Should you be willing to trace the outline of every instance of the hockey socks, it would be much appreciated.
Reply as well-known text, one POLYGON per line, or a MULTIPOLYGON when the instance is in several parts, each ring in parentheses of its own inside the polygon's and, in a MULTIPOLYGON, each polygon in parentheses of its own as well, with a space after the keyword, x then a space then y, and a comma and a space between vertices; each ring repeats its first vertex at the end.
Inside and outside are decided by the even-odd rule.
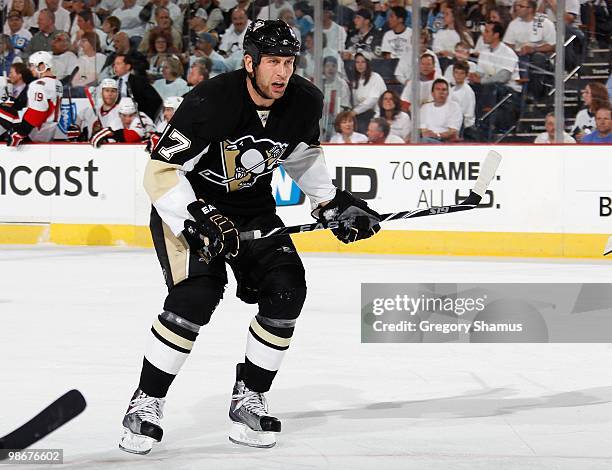
POLYGON ((152 325, 150 334, 147 340, 145 355, 140 380, 139 388, 151 397, 165 397, 169 387, 190 353, 199 332, 200 326, 169 311, 164 311, 157 318, 152 325))
POLYGON ((257 315, 253 319, 250 325, 247 340, 245 365, 244 370, 244 380, 250 389, 259 392, 264 392, 268 391, 279 368, 286 351, 289 347, 295 326, 296 320, 275 319, 257 315))

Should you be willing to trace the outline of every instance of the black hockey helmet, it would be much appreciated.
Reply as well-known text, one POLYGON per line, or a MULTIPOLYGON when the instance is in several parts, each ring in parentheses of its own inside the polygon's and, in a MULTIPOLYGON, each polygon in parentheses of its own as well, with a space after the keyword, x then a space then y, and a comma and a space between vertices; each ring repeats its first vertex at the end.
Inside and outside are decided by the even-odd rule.
POLYGON ((262 55, 285 56, 298 56, 300 51, 300 42, 291 27, 281 20, 256 20, 250 24, 245 34, 243 45, 244 53, 250 55, 253 59, 254 66, 259 65, 262 55))

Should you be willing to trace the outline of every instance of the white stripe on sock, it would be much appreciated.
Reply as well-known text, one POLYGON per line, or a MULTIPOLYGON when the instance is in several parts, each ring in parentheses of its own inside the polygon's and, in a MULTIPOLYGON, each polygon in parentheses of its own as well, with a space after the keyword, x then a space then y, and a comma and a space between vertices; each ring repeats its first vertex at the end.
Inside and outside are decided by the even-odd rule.
POLYGON ((246 357, 254 364, 264 369, 272 371, 277 371, 279 368, 286 351, 282 351, 271 348, 262 343, 249 332, 247 338, 246 357))
POLYGON ((175 375, 178 373, 188 356, 188 354, 180 352, 164 344, 150 332, 146 345, 145 358, 153 365, 164 372, 175 375))

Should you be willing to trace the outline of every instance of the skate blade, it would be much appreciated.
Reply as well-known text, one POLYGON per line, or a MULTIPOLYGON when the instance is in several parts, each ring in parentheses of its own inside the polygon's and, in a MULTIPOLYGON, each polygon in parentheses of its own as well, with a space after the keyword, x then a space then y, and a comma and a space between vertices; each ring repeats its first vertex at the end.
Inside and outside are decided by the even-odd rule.
POLYGON ((229 435, 229 440, 236 444, 259 448, 272 448, 276 443, 276 433, 263 431, 254 431, 242 423, 232 422, 232 423, 229 435))
POLYGON ((148 454, 152 449, 153 443, 156 441, 150 437, 132 433, 131 431, 124 427, 124 434, 119 444, 119 448, 124 451, 130 453, 142 455, 148 454))

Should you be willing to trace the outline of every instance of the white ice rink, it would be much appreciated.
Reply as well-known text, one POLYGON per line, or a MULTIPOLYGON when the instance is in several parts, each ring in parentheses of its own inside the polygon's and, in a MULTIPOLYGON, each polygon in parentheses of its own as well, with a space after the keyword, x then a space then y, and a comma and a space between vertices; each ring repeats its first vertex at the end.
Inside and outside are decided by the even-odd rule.
POLYGON ((378 469, 530 469, 612 469, 612 344, 360 344, 360 282, 612 282, 611 263, 482 259, 304 255, 309 285, 309 294, 289 351, 269 396, 272 410, 284 423, 277 447, 265 451, 232 445, 227 438, 228 410, 235 365, 243 356, 247 328, 255 310, 235 299, 233 281, 210 325, 202 330, 190 358, 170 390, 165 410, 163 442, 148 456, 129 455, 117 449, 123 414, 138 380, 146 335, 154 318, 160 311, 166 289, 153 250, 114 248, 1 247, 0 252, 0 436, 12 430, 70 388, 80 389, 89 403, 85 413, 37 444, 37 448, 64 448, 65 465, 51 468, 90 469, 378 469))

